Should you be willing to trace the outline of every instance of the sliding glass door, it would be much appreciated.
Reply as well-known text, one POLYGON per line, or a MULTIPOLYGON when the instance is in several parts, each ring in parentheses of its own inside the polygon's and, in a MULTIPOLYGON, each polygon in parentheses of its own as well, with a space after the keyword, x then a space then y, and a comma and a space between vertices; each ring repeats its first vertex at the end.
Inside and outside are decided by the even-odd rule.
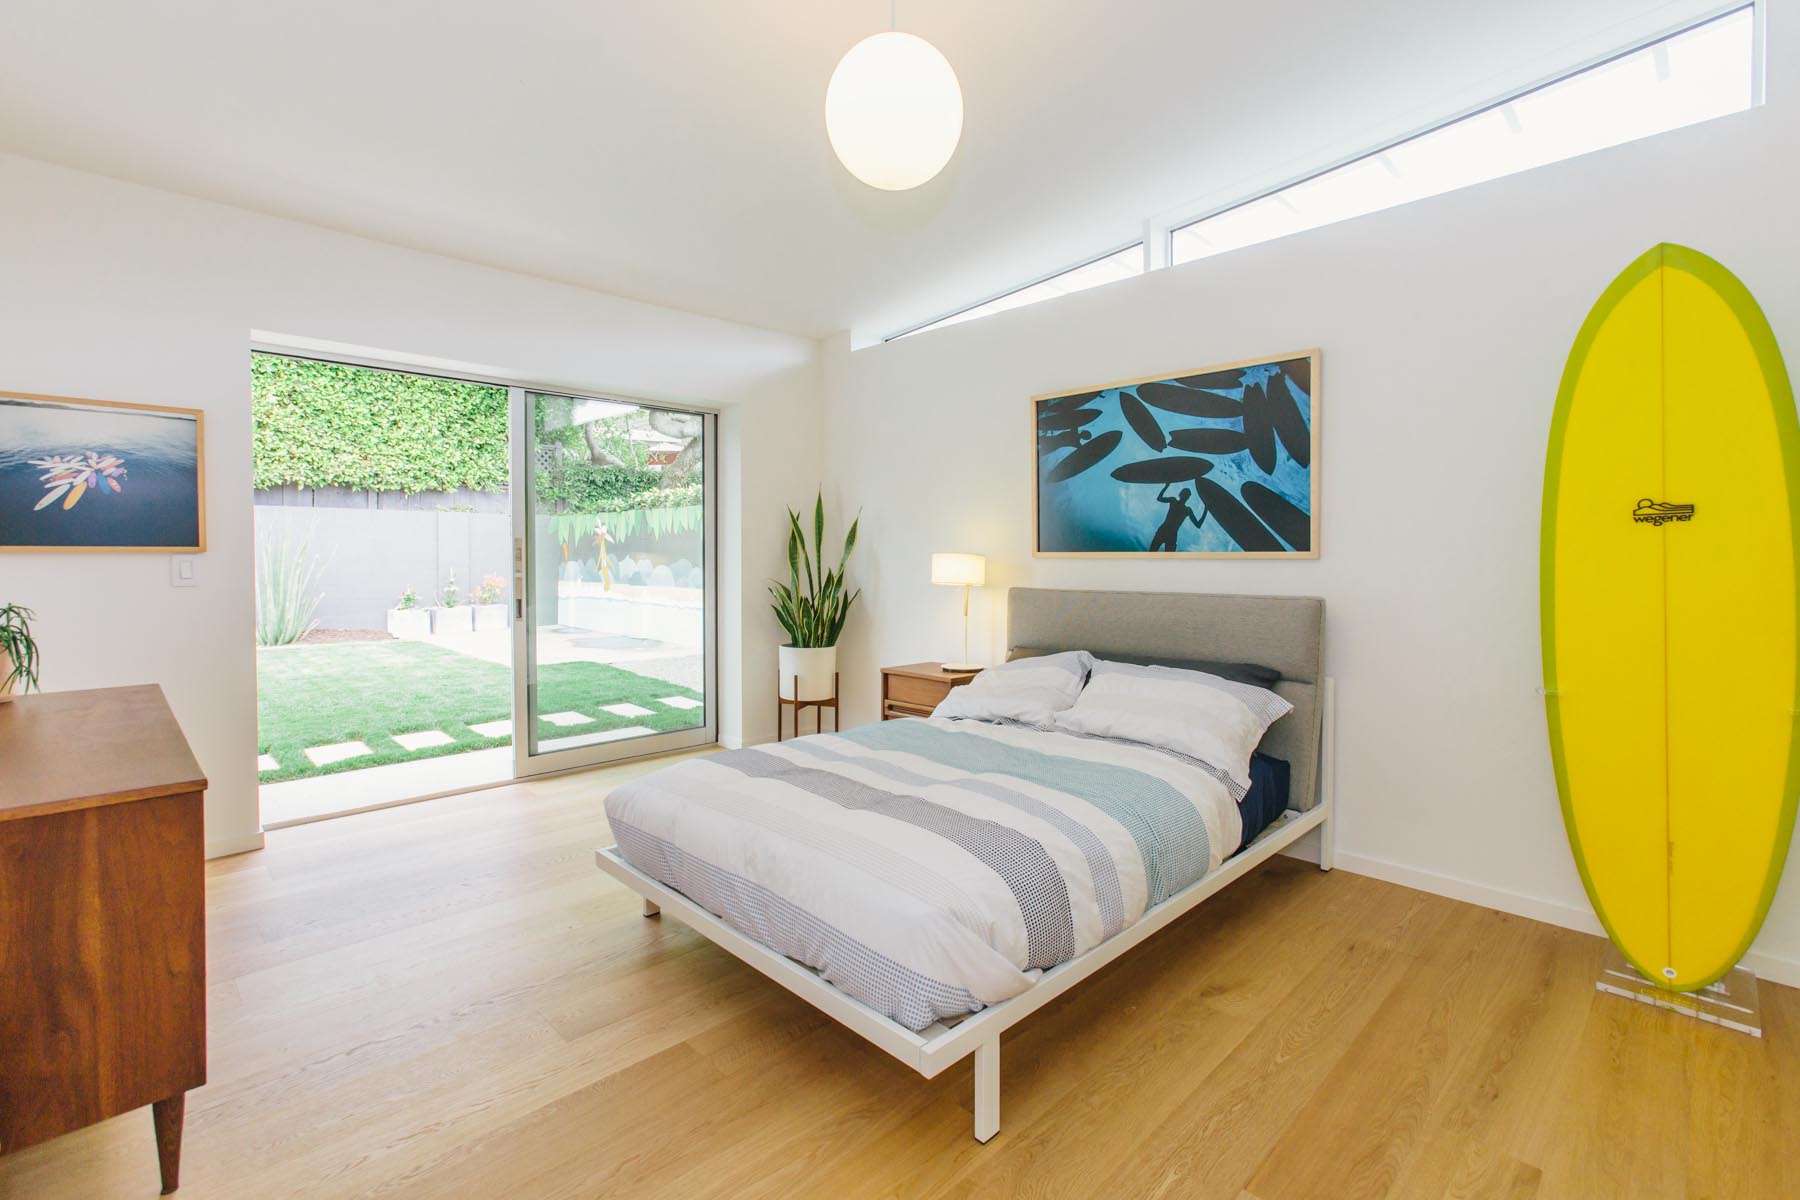
POLYGON ((514 749, 517 774, 531 775, 716 741, 716 581, 715 418, 709 414, 612 399, 563 395, 514 388, 511 393, 514 466, 513 612, 515 664, 514 749))

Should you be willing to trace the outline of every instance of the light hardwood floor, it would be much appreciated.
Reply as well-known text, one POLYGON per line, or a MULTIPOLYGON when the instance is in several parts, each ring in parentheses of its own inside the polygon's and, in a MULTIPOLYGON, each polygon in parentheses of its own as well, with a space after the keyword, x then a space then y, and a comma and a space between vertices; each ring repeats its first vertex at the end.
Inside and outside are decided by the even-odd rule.
MULTIPOLYGON (((642 920, 636 900, 593 867, 591 849, 607 840, 600 801, 608 787, 646 768, 633 765, 274 832, 266 849, 209 867, 211 1083, 189 1096, 182 1197, 936 1197, 1217 1197, 1221 1200, 1352 1200, 1359 1197, 1776 1198, 1800 1196, 1800 992, 1763 984, 1767 1036, 1759 1041, 1593 992, 1600 940, 1351 875, 1279 858, 1010 1033, 1003 1044, 1002 1133, 985 1148, 972 1141, 968 1064, 926 1082, 670 919, 642 920)), ((153 1198, 157 1163, 147 1110, 0 1160, 0 1197, 153 1198)))

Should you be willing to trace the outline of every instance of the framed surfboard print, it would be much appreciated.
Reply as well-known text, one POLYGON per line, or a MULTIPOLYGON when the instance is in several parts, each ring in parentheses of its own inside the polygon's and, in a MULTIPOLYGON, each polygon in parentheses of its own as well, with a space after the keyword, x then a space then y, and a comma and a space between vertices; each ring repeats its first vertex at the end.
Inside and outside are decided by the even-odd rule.
POLYGON ((1318 558, 1319 551, 1319 481, 1321 354, 1317 349, 1209 367, 1179 375, 1148 377, 1032 397, 1036 557, 1318 558))
POLYGON ((200 552, 205 550, 204 419, 201 410, 0 391, 0 551, 200 552))

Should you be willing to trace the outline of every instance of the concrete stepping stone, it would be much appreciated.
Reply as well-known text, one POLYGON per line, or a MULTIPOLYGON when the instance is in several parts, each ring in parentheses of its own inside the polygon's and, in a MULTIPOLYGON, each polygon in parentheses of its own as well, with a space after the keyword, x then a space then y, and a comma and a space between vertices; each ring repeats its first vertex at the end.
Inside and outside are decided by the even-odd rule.
POLYGON ((604 706, 602 710, 625 718, 636 718, 644 716, 653 715, 653 710, 649 709, 628 702, 604 706))
POLYGON ((685 710, 704 708, 704 701, 694 699, 686 697, 675 696, 658 699, 658 703, 670 708, 685 710))
POLYGON ((351 741, 307 748, 304 752, 308 759, 316 766, 325 766, 350 759, 372 754, 372 750, 363 741, 351 741))
POLYGON ((540 714, 540 719, 551 724, 561 727, 592 723, 596 718, 578 712, 570 711, 564 711, 555 713, 540 714))
POLYGON ((453 744, 454 739, 442 731, 436 729, 397 735, 393 735, 392 740, 406 750, 415 752, 424 749, 453 744))
POLYGON ((470 725, 469 728, 480 736, 487 738, 509 737, 513 730, 513 722, 509 719, 499 720, 470 725))
POLYGON ((264 773, 279 769, 279 762, 271 755, 263 754, 258 757, 257 765, 259 773, 264 773))

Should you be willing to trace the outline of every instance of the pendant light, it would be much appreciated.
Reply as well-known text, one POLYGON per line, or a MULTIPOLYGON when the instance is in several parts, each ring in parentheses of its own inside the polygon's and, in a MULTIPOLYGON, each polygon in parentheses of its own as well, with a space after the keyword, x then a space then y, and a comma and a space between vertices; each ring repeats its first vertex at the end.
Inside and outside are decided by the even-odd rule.
POLYGON ((936 176, 952 157, 960 139, 963 111, 961 90, 955 72, 941 53, 925 39, 893 29, 864 39, 847 51, 832 75, 826 94, 826 129, 835 154, 853 176, 872 187, 894 192, 914 188, 936 176))

